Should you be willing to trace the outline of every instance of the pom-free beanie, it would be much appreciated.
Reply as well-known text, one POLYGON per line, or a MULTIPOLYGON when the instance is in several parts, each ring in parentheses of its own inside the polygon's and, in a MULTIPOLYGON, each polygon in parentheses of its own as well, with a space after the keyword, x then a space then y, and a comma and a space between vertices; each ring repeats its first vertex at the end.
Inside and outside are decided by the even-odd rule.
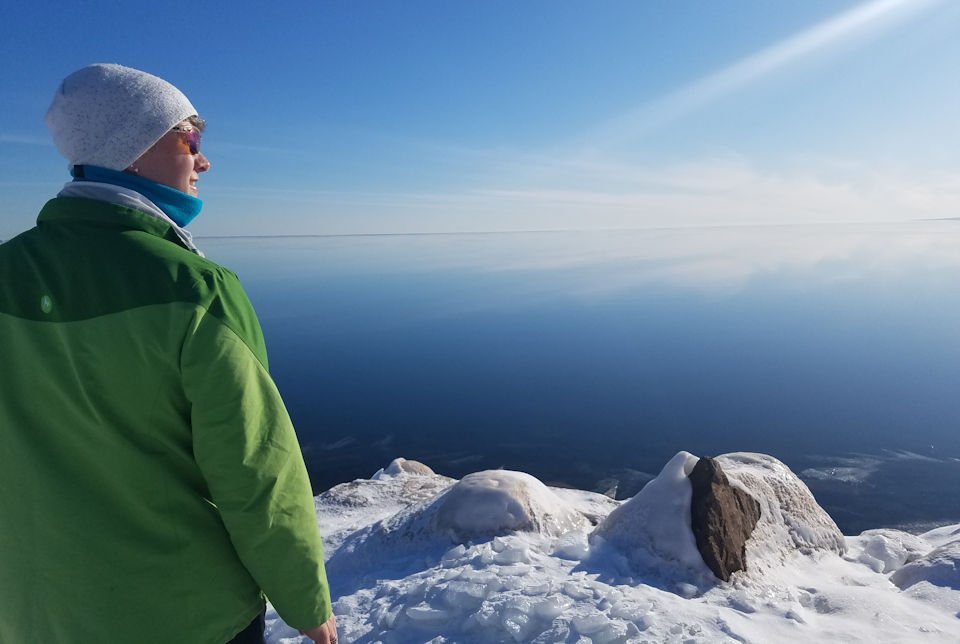
POLYGON ((167 81, 142 71, 116 64, 93 64, 72 73, 63 80, 54 97, 45 119, 56 146, 71 165, 93 165, 121 171, 127 168, 175 125, 198 113, 185 95, 167 81))

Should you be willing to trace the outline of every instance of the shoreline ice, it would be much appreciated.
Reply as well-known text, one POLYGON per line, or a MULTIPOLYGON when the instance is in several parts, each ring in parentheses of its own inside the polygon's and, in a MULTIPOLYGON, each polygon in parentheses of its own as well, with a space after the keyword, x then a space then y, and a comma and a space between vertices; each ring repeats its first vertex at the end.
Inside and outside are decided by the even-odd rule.
MULTIPOLYGON (((685 472, 697 458, 681 451, 641 492, 628 501, 616 501, 594 492, 548 487, 526 474, 497 470, 474 473, 458 481, 434 473, 425 465, 399 458, 371 478, 339 485, 316 497, 318 521, 323 531, 335 609, 342 642, 390 643, 517 642, 661 642, 956 641, 960 630, 960 525, 943 526, 918 536, 891 529, 869 530, 857 536, 843 536, 799 479, 779 461, 766 455, 737 453, 719 457, 732 482, 759 498, 763 517, 747 543, 747 570, 735 573, 729 583, 719 581, 704 567, 683 531, 689 523, 689 496, 684 500, 685 472), (607 521, 615 510, 620 519, 607 521)), ((307 643, 269 607, 266 640, 272 644, 307 643)))

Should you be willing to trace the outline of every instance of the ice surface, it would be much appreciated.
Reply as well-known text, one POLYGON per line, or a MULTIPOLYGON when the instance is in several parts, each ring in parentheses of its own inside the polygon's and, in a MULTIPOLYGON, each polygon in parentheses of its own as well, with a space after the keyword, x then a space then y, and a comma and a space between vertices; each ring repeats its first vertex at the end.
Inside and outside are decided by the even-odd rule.
MULTIPOLYGON (((675 517, 669 526, 635 525, 645 536, 627 544, 642 552, 638 544, 656 542, 660 551, 637 557, 644 564, 642 572, 602 536, 588 544, 591 522, 603 523, 621 504, 589 492, 522 486, 535 512, 554 513, 558 508, 592 518, 574 527, 541 529, 545 519, 532 520, 533 529, 494 534, 453 544, 448 528, 438 529, 432 521, 450 491, 451 479, 394 468, 377 480, 355 481, 317 497, 318 520, 324 531, 334 603, 342 641, 371 644, 531 642, 535 644, 675 642, 957 642, 960 631, 960 589, 938 584, 956 564, 960 525, 941 527, 917 537, 891 530, 876 530, 845 538, 846 556, 814 503, 780 462, 761 455, 727 455, 723 464, 734 484, 743 486, 769 510, 772 518, 753 554, 763 563, 726 583, 696 584, 676 573, 687 550, 674 544, 673 556, 662 540, 682 532, 675 517), (896 574, 912 583, 903 591, 890 581, 896 574), (334 539, 328 538, 330 524, 336 526, 334 539)), ((667 464, 639 507, 650 517, 681 507, 685 473, 696 457, 680 455, 667 464)), ((266 640, 272 644, 309 644, 269 608, 266 640)), ((482 515, 496 524, 504 522, 488 497, 481 495, 482 515)), ((482 531, 490 526, 477 515, 454 525, 482 531)), ((499 500, 513 521, 516 496, 499 500)), ((466 512, 470 502, 460 499, 455 513, 466 512)), ((507 488, 525 477, 508 476, 507 488)))

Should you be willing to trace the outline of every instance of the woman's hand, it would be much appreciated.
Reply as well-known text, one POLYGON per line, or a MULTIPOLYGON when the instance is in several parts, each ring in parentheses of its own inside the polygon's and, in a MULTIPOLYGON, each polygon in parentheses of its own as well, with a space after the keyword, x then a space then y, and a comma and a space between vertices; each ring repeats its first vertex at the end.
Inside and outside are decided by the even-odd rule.
POLYGON ((323 624, 312 629, 299 632, 308 637, 316 644, 337 644, 338 641, 337 636, 335 616, 331 615, 331 617, 323 624))

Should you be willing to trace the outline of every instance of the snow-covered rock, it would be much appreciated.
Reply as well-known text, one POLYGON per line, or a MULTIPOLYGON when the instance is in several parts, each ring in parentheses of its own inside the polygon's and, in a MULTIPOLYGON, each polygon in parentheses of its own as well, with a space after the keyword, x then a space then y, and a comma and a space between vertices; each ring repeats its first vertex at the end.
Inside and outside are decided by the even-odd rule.
POLYGON ((773 566, 781 565, 799 553, 808 555, 819 552, 845 553, 844 536, 828 513, 819 506, 809 489, 784 463, 769 455, 740 452, 722 455, 717 458, 732 484, 740 486, 761 504, 761 517, 747 543, 747 574, 758 573, 773 566))
POLYGON ((535 532, 550 536, 558 536, 571 530, 587 528, 588 523, 585 517, 535 478, 526 473, 503 470, 490 470, 467 475, 437 500, 432 524, 435 529, 446 534, 459 543, 518 532, 535 532))
POLYGON ((380 480, 386 478, 403 474, 409 474, 425 476, 431 476, 436 473, 428 466, 416 460, 410 460, 400 457, 393 460, 388 466, 377 471, 371 478, 373 480, 380 480))
MULTIPOLYGON (((760 503, 761 516, 746 545, 747 570, 739 574, 759 574, 773 566, 781 565, 796 555, 824 551, 842 554, 845 549, 844 537, 832 519, 816 502, 806 485, 781 462, 770 456, 752 453, 733 453, 716 457, 732 485, 743 490, 760 503)), ((594 531, 593 537, 622 551, 636 572, 670 569, 678 579, 686 577, 689 582, 699 585, 709 583, 712 578, 697 549, 691 528, 691 487, 688 477, 699 459, 688 452, 680 452, 671 459, 656 478, 651 481, 634 497, 612 512, 594 531)))

